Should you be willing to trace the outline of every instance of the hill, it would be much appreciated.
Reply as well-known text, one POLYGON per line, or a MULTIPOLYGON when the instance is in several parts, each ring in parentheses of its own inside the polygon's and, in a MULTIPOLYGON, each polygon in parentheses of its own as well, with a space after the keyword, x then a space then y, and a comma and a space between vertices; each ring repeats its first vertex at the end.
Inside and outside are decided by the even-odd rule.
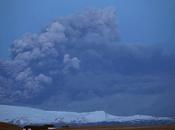
POLYGON ((0 121, 14 124, 24 126, 24 125, 35 124, 55 124, 59 125, 64 124, 68 124, 70 125, 75 124, 79 126, 88 125, 88 126, 101 125, 99 126, 106 125, 124 125, 124 126, 128 125, 132 126, 137 125, 142 126, 156 124, 156 125, 161 124, 175 124, 175 120, 171 118, 167 117, 157 117, 145 115, 122 116, 117 116, 109 114, 103 111, 87 112, 80 113, 74 112, 54 111, 47 111, 39 109, 30 108, 26 107, 11 106, 5 105, 0 105, 0 121))

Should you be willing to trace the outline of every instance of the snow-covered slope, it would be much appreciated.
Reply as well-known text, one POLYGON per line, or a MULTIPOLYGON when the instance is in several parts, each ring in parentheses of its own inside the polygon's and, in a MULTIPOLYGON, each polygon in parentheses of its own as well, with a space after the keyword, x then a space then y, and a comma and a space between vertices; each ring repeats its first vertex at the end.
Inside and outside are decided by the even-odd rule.
POLYGON ((46 111, 38 109, 29 108, 25 107, 21 107, 4 105, 0 105, 0 121, 5 122, 9 122, 20 125, 33 124, 56 123, 54 124, 65 123, 77 123, 81 124, 90 123, 111 122, 124 122, 143 121, 171 121, 175 120, 167 117, 157 117, 141 115, 127 116, 116 116, 108 114, 103 111, 87 112, 82 113, 72 112, 52 111, 46 111))

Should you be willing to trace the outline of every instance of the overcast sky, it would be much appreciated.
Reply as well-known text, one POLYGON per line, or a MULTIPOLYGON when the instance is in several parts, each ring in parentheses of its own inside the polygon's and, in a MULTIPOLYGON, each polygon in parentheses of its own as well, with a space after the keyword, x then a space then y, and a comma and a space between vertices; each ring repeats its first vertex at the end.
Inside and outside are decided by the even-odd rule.
POLYGON ((120 37, 121 41, 134 43, 137 42, 142 44, 159 43, 171 43, 175 41, 175 14, 174 16, 175 8, 175 0, 102 0, 66 0, 29 0, 31 1, 23 0, 0 0, 0 19, 1 17, 0 26, 0 58, 5 58, 9 57, 10 52, 9 47, 14 40, 19 37, 23 34, 27 32, 39 32, 41 28, 43 28, 51 21, 55 19, 60 16, 66 16, 84 9, 89 8, 100 8, 108 6, 112 6, 116 8, 117 12, 117 21, 120 33, 120 37))

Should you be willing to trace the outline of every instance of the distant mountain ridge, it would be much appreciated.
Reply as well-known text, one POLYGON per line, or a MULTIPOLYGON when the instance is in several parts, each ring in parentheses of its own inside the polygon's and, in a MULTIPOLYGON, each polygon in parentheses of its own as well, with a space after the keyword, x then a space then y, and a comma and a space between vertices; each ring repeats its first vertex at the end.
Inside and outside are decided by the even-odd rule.
POLYGON ((152 123, 156 122, 165 123, 171 123, 175 124, 175 119, 167 117, 156 117, 145 115, 122 116, 115 116, 107 113, 103 111, 87 112, 80 113, 74 112, 54 111, 46 111, 32 108, 15 106, 4 105, 0 105, 0 121, 4 122, 8 122, 19 125, 38 124, 45 124, 49 123, 56 124, 86 124, 101 123, 108 124, 112 123, 125 124, 144 123, 152 123))

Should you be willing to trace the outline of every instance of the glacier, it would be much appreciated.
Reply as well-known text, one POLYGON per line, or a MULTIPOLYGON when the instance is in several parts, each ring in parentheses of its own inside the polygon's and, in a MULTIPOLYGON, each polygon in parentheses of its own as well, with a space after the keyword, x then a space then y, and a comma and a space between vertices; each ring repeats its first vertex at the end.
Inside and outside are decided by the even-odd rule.
POLYGON ((16 106, 4 105, 0 105, 0 122, 6 122, 15 124, 20 125, 39 124, 46 124, 50 123, 55 124, 59 124, 63 123, 70 124, 81 124, 96 123, 105 122, 109 123, 110 122, 117 122, 121 123, 128 122, 135 122, 154 121, 163 121, 174 122, 175 124, 175 120, 174 118, 166 117, 157 117, 145 115, 122 116, 117 116, 109 114, 103 111, 85 112, 79 113, 75 112, 55 111, 49 111, 38 109, 31 108, 27 107, 16 106))

